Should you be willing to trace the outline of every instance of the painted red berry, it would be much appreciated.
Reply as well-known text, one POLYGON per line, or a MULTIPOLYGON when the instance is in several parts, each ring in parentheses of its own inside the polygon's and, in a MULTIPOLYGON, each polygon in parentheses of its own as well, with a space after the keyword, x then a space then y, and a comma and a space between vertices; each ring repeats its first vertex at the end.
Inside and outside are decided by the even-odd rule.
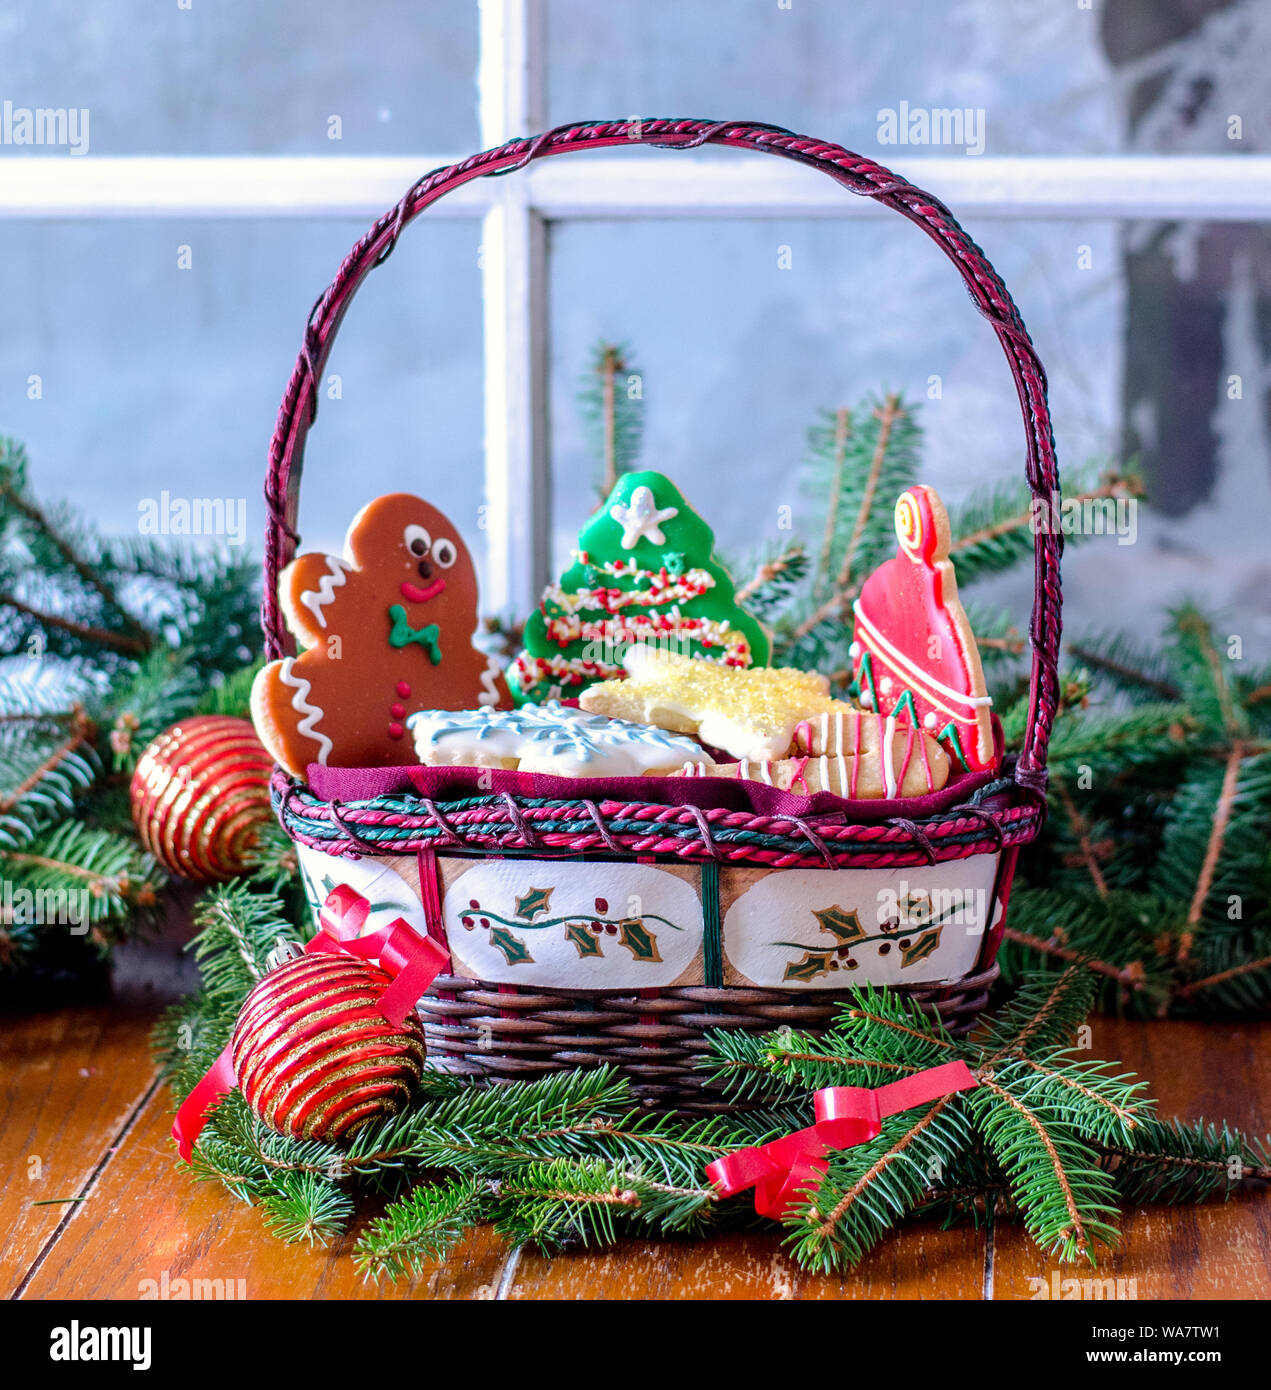
POLYGON ((411 687, 406 681, 399 681, 396 686, 396 693, 400 698, 405 699, 409 697, 411 692, 411 687))
POLYGON ((595 908, 598 913, 605 914, 608 912, 608 904, 606 899, 598 896, 595 900, 595 908))
POLYGON ((472 898, 469 901, 469 906, 473 909, 479 909, 480 905, 479 900, 472 898))
POLYGON ((390 713, 394 719, 399 720, 405 716, 406 712, 406 707, 400 703, 394 703, 390 708, 390 713))
POLYGON ((404 728, 402 724, 398 722, 391 722, 388 726, 387 732, 390 738, 399 739, 403 737, 404 733, 404 728))

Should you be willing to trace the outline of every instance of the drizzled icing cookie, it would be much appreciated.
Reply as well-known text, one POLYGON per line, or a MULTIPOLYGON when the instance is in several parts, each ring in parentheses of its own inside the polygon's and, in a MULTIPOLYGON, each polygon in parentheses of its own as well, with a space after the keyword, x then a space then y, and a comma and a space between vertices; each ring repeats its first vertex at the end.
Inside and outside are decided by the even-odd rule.
MULTIPOLYGON (((935 741, 911 725, 899 725, 891 718, 850 710, 846 721, 839 715, 841 736, 855 719, 855 730, 840 738, 803 740, 796 735, 796 755, 784 758, 713 765, 688 761, 676 776, 733 778, 747 780, 808 796, 824 790, 848 799, 889 799, 915 797, 942 789, 951 770, 949 756, 935 741)), ((800 728, 810 731, 815 725, 833 725, 829 714, 800 728)))
POLYGON ((587 713, 552 701, 541 706, 529 705, 513 711, 485 707, 463 711, 429 710, 416 713, 407 720, 420 762, 433 766, 488 767, 575 777, 610 777, 669 774, 688 760, 703 759, 703 751, 693 740, 675 736, 657 728, 587 713))

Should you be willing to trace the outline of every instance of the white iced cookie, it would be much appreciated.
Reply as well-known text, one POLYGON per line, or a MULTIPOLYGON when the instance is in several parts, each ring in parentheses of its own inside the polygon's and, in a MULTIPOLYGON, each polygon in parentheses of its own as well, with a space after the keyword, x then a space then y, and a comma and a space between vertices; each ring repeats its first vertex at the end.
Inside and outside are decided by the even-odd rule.
POLYGON ((407 720, 420 762, 430 766, 489 767, 583 778, 664 775, 676 771, 688 760, 701 761, 704 753, 695 741, 649 726, 592 714, 551 701, 518 709, 431 710, 416 712, 407 720))

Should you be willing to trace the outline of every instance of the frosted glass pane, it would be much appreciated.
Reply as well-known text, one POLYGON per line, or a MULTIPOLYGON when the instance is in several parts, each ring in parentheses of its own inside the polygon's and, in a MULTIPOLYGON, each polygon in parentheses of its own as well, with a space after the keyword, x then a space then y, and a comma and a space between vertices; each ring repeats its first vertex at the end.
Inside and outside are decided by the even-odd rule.
MULTIPOLYGON (((112 533, 136 531, 141 500, 160 496, 246 498, 249 546, 258 554, 265 520, 261 494, 269 438, 310 308, 363 228, 348 221, 238 221, 193 223, 116 221, 68 224, 0 222, 0 299, 6 306, 6 332, 0 336, 0 430, 27 442, 39 495, 72 498, 112 533), (177 269, 180 244, 188 245, 191 269, 177 269), (39 398, 31 399, 30 378, 38 377, 39 398)), ((347 314, 328 367, 318 419, 309 437, 300 520, 307 544, 338 549, 347 521, 362 503, 385 490, 418 490, 453 516, 479 557, 485 553, 476 521, 482 490, 482 349, 477 224, 435 221, 414 226, 388 261, 370 276, 347 314)))
MULTIPOLYGON (((972 307, 956 274, 928 239, 899 221, 588 223, 557 227, 552 242, 554 562, 562 563, 600 477, 578 423, 574 390, 591 344, 600 339, 630 342, 643 375, 646 409, 645 465, 669 472, 714 525, 724 550, 737 557, 786 540, 779 508, 792 507, 797 535, 819 536, 823 522, 796 483, 807 428, 819 407, 852 406, 871 392, 898 391, 919 404, 925 433, 923 476, 955 502, 976 486, 1023 474, 1024 434, 1013 385, 994 332, 972 307)), ((1134 545, 1101 540, 1073 550, 1064 571, 1070 616, 1077 625, 1148 620, 1185 591, 1226 607, 1271 634, 1265 588, 1259 581, 1271 495, 1262 409, 1249 386, 1266 357, 1249 258, 1225 236, 1225 262, 1203 228, 1183 226, 1169 243, 1177 255, 1172 276, 1137 249, 1152 231, 1097 222, 987 221, 970 229, 1006 278, 1048 369, 1061 472, 1125 455, 1127 439, 1147 456, 1160 506, 1142 510, 1134 545), (1179 402, 1194 402, 1195 449, 1161 449, 1161 438, 1186 423, 1179 402), (1227 400, 1228 373, 1243 373, 1245 398, 1227 400), (1209 277, 1187 279, 1187 251, 1209 268, 1209 277), (1117 593, 1117 614, 1107 612, 1108 592, 1117 593), (1145 264, 1157 278, 1141 286, 1145 264)), ((979 592, 1024 619, 1031 596, 1031 576, 1022 571, 979 592)))
MULTIPOLYGON (((184 9, 174 0, 119 0, 89 5, 80 0, 19 0, 0 9, 0 50, 4 59, 4 92, 16 107, 89 108, 92 154, 216 154, 389 154, 469 150, 477 145, 475 73, 477 58, 477 7, 434 0, 269 0, 267 4, 195 0, 184 9), (339 119, 339 141, 329 138, 332 117, 339 119)), ((24 153, 14 144, 3 153, 24 153)))
POLYGON ((839 0, 782 0, 724 5, 715 0, 645 0, 598 5, 592 0, 548 0, 549 103, 552 122, 643 115, 766 120, 899 165, 909 156, 979 147, 985 154, 1100 154, 1135 148, 1236 154, 1266 147, 1269 133, 1265 55, 1271 42, 1271 7, 1259 0, 1222 6, 1173 0, 1125 0, 1086 7, 1073 0, 905 0, 904 5, 849 4, 839 0), (963 139, 939 149, 886 138, 886 112, 920 139, 923 114, 937 111, 970 113, 984 140, 963 139), (1232 113, 1242 113, 1243 128, 1237 139, 1227 126, 1232 113))

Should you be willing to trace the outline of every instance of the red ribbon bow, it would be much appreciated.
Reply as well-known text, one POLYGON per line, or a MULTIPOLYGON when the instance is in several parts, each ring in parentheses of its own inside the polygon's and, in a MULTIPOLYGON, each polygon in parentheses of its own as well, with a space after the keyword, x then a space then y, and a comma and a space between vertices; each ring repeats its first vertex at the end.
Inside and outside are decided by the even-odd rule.
MULTIPOLYGON (((394 979, 377 1001, 376 1009, 391 1024, 400 1025, 437 975, 450 964, 447 949, 432 937, 420 937, 403 918, 396 918, 385 927, 364 937, 358 935, 371 910, 369 901, 347 885, 339 885, 327 896, 319 915, 319 931, 304 947, 305 954, 320 952, 350 955, 364 960, 375 959, 394 979)), ((229 1043, 180 1106, 171 1131, 181 1157, 188 1162, 212 1104, 237 1084, 229 1043)))
POLYGON ((965 1062, 955 1061, 919 1072, 879 1088, 853 1087, 824 1088, 814 1094, 816 1125, 761 1146, 742 1149, 710 1163, 705 1170, 708 1178, 726 1198, 754 1186, 757 1213, 781 1221, 828 1170, 828 1153, 868 1142, 881 1133, 881 1119, 978 1085, 977 1079, 965 1062))

